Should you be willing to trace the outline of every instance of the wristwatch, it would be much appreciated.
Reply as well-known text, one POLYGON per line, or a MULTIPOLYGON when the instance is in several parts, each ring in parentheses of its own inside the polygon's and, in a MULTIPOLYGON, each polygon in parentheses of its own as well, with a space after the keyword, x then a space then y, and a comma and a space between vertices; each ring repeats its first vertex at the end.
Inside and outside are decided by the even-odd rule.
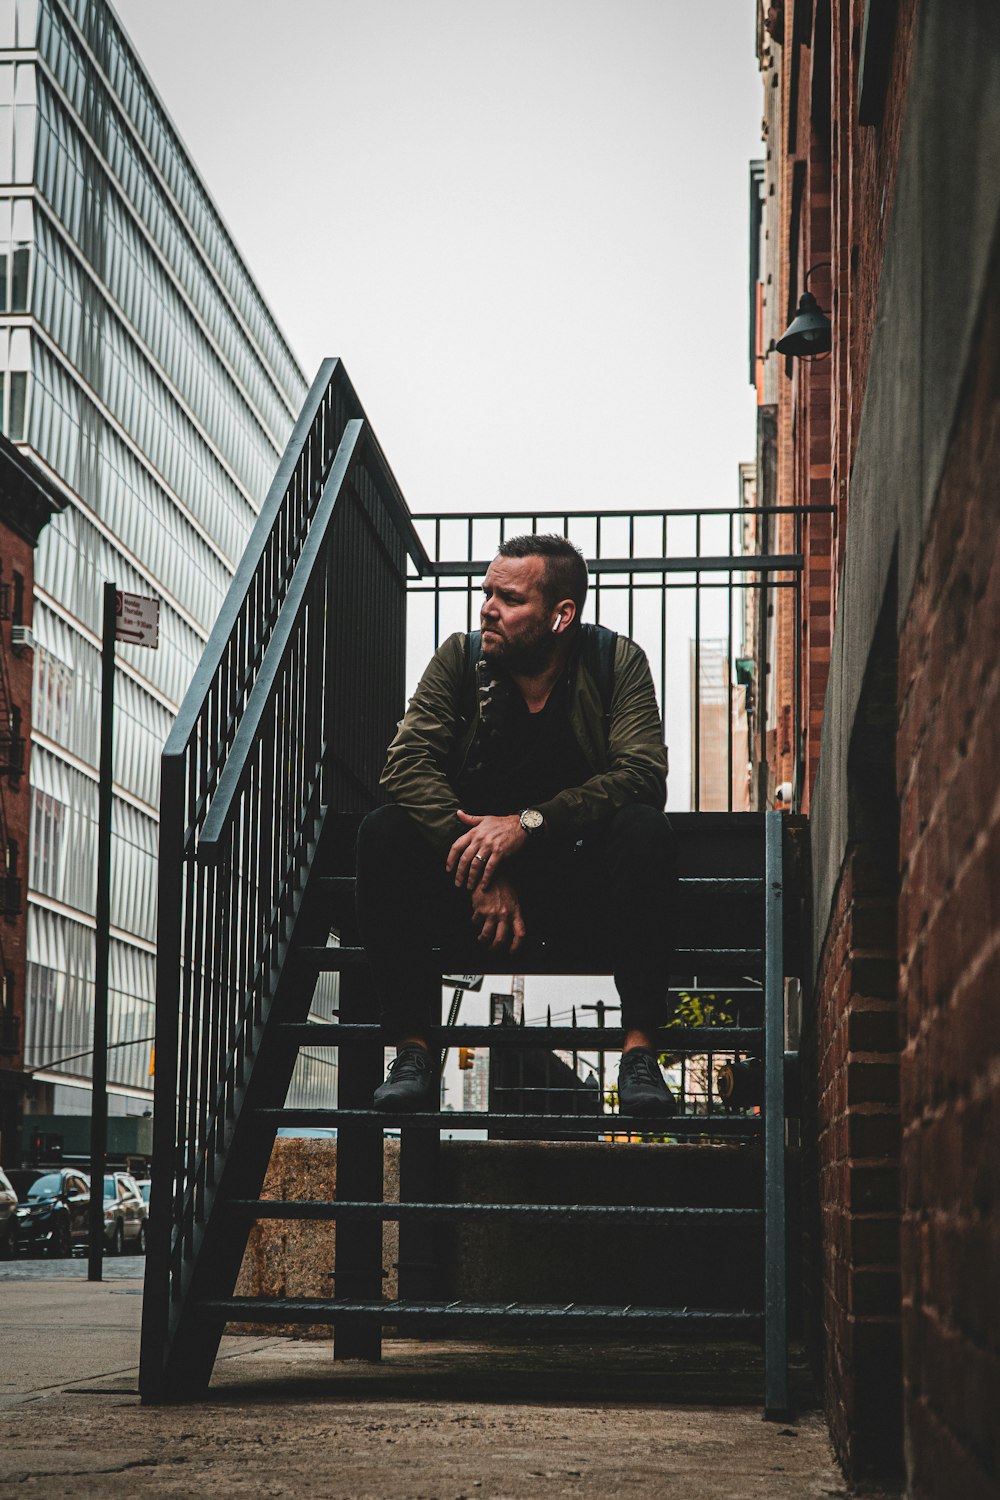
POLYGON ((527 808, 521 811, 519 818, 520 826, 530 837, 539 834, 544 826, 544 818, 541 812, 533 808, 527 808))

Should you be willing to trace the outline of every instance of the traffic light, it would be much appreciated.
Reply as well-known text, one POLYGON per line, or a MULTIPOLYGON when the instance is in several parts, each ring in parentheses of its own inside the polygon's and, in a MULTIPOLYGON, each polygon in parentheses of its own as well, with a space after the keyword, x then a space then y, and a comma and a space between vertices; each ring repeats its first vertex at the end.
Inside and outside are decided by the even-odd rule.
POLYGON ((475 1060, 475 1048, 460 1046, 458 1050, 459 1055, 458 1060, 458 1065, 460 1070, 472 1070, 475 1060))

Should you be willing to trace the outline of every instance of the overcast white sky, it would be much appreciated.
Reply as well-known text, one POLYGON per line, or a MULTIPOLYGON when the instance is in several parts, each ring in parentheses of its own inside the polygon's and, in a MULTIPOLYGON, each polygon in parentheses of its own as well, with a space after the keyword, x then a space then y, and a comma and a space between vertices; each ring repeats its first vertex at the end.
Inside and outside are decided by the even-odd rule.
MULTIPOLYGON (((748 160, 760 154, 761 94, 754 52, 754 0, 333 0, 114 0, 114 5, 308 378, 325 355, 342 357, 413 511, 736 504, 738 463, 755 453, 754 396, 748 382, 748 160)), ((563 984, 529 979, 529 1010, 614 995, 609 982, 563 984)), ((671 729, 671 806, 686 805, 686 705, 677 700, 680 723, 671 729)), ((687 640, 674 643, 679 680, 687 678, 687 640)))
POLYGON ((754 453, 754 406, 747 378, 748 160, 759 153, 760 87, 754 56, 755 0, 405 0, 115 0, 116 8, 309 379, 323 355, 342 356, 413 510, 735 503, 738 462, 754 453))

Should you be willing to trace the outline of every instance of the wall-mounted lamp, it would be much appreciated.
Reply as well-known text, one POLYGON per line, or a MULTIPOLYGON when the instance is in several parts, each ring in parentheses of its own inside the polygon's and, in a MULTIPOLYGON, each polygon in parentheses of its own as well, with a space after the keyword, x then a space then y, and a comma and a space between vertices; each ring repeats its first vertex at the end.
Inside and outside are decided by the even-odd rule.
MULTIPOLYGON (((775 348, 779 354, 800 357, 815 356, 830 352, 832 345, 832 329, 830 320, 821 310, 815 298, 808 290, 804 290, 799 300, 796 316, 781 337, 776 341, 775 348)), ((805 278, 806 287, 810 275, 819 269, 830 266, 830 261, 816 264, 807 271, 805 278)))

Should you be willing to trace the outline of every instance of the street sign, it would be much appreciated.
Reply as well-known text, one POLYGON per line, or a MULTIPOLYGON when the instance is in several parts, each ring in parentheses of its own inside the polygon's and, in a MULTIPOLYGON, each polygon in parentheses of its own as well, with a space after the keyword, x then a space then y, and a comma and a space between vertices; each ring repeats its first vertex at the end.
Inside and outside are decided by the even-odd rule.
POLYGON ((471 991, 479 991, 482 987, 484 975, 442 975, 442 986, 471 991))
POLYGON ((116 590, 115 599, 115 640, 158 650, 160 600, 116 590))

